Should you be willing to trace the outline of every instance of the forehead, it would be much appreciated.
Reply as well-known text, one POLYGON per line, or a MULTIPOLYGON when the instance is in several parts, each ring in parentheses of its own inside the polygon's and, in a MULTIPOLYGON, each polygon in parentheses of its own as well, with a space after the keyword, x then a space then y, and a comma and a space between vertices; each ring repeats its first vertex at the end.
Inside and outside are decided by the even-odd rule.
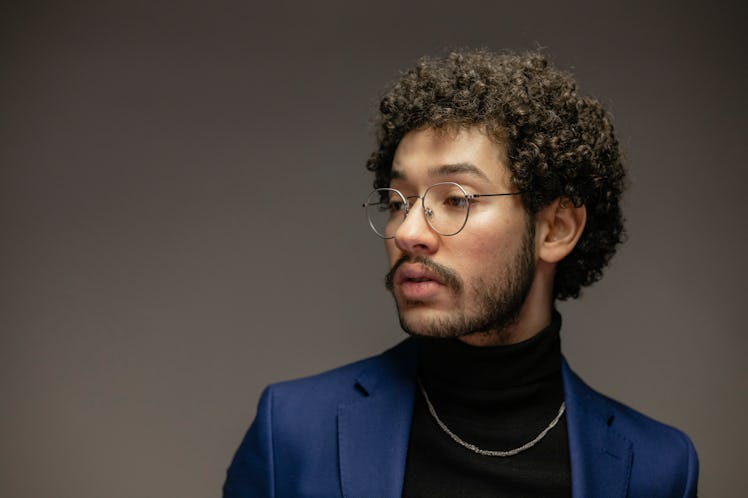
POLYGON ((508 183, 509 174, 504 161, 504 148, 489 137, 483 129, 476 126, 467 128, 447 129, 424 128, 411 131, 402 138, 394 154, 391 176, 393 181, 400 180, 415 183, 444 180, 448 179, 479 182, 497 185, 504 185, 508 183))

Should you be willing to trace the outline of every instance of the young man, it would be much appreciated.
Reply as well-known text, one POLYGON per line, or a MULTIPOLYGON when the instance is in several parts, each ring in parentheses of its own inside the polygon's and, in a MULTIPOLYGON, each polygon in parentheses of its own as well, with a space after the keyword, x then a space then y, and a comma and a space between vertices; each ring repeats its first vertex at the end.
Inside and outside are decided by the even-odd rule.
POLYGON ((377 149, 366 166, 375 173, 375 188, 364 204, 372 229, 384 240, 391 266, 385 282, 396 300, 401 326, 412 337, 379 356, 309 378, 270 386, 263 393, 255 420, 235 456, 224 487, 224 497, 556 497, 695 497, 699 465, 693 445, 683 433, 654 421, 588 388, 569 368, 561 356, 559 334, 562 319, 553 306, 557 299, 577 298, 582 287, 597 281, 622 238, 623 226, 619 202, 625 175, 611 122, 598 101, 578 95, 571 77, 549 66, 541 54, 499 55, 481 51, 452 54, 445 59, 426 59, 404 74, 381 101, 377 149))

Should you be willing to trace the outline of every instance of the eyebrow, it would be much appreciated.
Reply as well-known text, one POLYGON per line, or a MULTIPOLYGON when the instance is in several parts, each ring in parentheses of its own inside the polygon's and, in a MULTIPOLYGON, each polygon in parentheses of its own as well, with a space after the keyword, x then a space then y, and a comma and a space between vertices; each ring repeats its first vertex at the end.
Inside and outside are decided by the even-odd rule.
MULTIPOLYGON (((485 181, 489 181, 488 177, 476 166, 474 164, 465 162, 449 164, 444 164, 429 170, 428 175, 433 178, 446 177, 458 174, 466 174, 485 181)), ((391 179, 399 179, 406 180, 407 178, 406 174, 402 171, 393 169, 390 176, 391 179)))

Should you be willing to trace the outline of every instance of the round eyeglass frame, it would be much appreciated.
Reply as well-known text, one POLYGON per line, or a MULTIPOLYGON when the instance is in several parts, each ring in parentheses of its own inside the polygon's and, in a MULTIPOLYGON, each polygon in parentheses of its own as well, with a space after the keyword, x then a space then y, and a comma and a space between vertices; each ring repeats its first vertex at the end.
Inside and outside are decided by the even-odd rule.
POLYGON ((425 218, 430 227, 437 233, 443 236, 453 236, 458 234, 466 226, 469 216, 471 203, 469 201, 465 213, 465 217, 463 222, 457 230, 451 233, 444 233, 439 230, 432 224, 431 219, 432 214, 425 204, 424 200, 432 189, 444 185, 451 185, 457 187, 463 194, 468 201, 482 197, 512 196, 526 193, 522 191, 504 193, 474 194, 468 194, 461 185, 455 182, 448 181, 435 183, 427 188, 422 195, 405 196, 403 193, 396 189, 388 187, 375 189, 371 192, 362 206, 364 208, 370 228, 381 238, 386 240, 393 239, 396 235, 387 236, 377 230, 368 212, 368 207, 372 204, 371 200, 374 195, 381 196, 382 192, 394 192, 400 196, 404 203, 403 217, 402 221, 404 221, 411 209, 412 205, 409 199, 415 198, 420 199, 425 218))

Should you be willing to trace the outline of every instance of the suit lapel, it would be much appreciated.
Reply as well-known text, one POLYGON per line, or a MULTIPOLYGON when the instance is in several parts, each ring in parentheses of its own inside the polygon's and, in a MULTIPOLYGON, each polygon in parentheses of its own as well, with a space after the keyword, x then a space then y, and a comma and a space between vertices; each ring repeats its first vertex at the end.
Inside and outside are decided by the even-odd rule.
MULTIPOLYGON (((338 407, 338 443, 341 488, 344 498, 369 498, 401 495, 404 476, 414 397, 416 359, 413 341, 406 341, 380 357, 379 361, 362 372, 354 382, 362 398, 338 407)), ((606 496, 614 498, 627 496, 633 455, 632 443, 616 430, 615 411, 605 398, 584 384, 564 360, 562 367, 571 468, 572 497, 606 496)))
POLYGON ((347 498, 367 498, 400 496, 402 492, 409 435, 412 416, 415 385, 415 349, 411 341, 406 341, 399 346, 381 356, 380 361, 361 373, 356 380, 356 388, 361 394, 361 398, 351 403, 338 406, 338 444, 342 495, 347 498))
POLYGON ((565 398, 567 409, 567 425, 571 463, 572 498, 582 498, 592 496, 603 496, 615 498, 627 496, 633 455, 632 443, 615 429, 615 411, 605 398, 584 384, 570 369, 564 360, 562 368, 565 398))

